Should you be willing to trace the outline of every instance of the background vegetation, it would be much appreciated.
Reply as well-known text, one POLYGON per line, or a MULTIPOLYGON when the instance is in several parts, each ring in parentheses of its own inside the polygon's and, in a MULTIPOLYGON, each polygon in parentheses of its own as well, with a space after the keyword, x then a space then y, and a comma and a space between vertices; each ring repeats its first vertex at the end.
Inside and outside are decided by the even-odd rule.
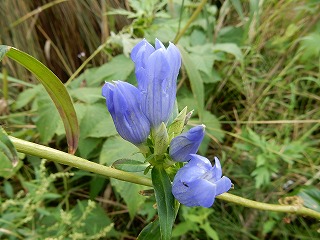
MULTIPOLYGON (((206 126, 207 134, 200 151, 210 159, 217 155, 221 160, 225 175, 231 178, 234 184, 233 194, 264 202, 277 203, 295 202, 320 211, 320 133, 319 129, 320 123, 320 0, 243 1, 236 0, 212 1, 169 0, 165 1, 145 0, 112 1, 70 0, 36 0, 32 1, 2 0, 0 7, 0 44, 10 45, 29 53, 45 64, 65 82, 74 101, 81 129, 79 147, 76 155, 110 166, 115 160, 128 156, 141 160, 134 146, 120 139, 117 135, 101 94, 102 82, 120 79, 135 83, 134 67, 129 57, 130 49, 143 37, 152 43, 156 37, 164 42, 173 41, 179 45, 185 62, 179 76, 177 97, 180 110, 185 106, 195 110, 189 126, 203 122, 206 126), (203 6, 199 14, 184 31, 193 14, 199 6, 203 6)), ((11 167, 0 161, 0 239, 134 239, 145 225, 155 217, 154 198, 138 195, 143 187, 111 179, 107 179, 79 170, 21 154, 21 162, 9 174, 1 169, 11 167)), ((285 214, 258 211, 217 200, 211 209, 181 207, 173 234, 175 239, 317 239, 320 235, 320 223, 314 219, 285 214)), ((0 123, 10 135, 66 151, 67 147, 62 123, 52 102, 31 74, 5 58, 1 63, 0 123)))

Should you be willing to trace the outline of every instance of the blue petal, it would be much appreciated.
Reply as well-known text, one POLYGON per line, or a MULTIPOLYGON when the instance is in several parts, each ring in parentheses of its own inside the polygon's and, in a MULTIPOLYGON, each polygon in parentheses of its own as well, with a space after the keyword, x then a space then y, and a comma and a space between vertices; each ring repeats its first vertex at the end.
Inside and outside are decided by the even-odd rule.
POLYGON ((175 198, 181 203, 189 207, 196 206, 210 207, 213 203, 215 198, 215 190, 216 186, 213 184, 207 181, 202 179, 198 179, 189 183, 178 181, 180 182, 175 182, 173 183, 172 192, 175 198))
POLYGON ((166 49, 162 42, 160 41, 156 38, 155 42, 155 46, 156 50, 161 48, 165 50, 166 49))
POLYGON ((190 154, 190 160, 188 164, 191 167, 195 167, 200 168, 206 171, 210 171, 212 169, 212 165, 210 161, 206 158, 202 156, 195 154, 190 154))
POLYGON ((216 181, 221 178, 222 174, 222 170, 220 162, 218 158, 216 157, 214 157, 215 163, 214 167, 213 165, 214 176, 215 181, 216 181))
POLYGON ((113 92, 115 87, 114 86, 114 85, 108 82, 106 82, 103 87, 102 90, 102 94, 106 99, 107 106, 110 113, 114 114, 113 96, 113 92))
POLYGON ((150 124, 148 120, 142 111, 140 103, 141 99, 141 93, 137 88, 130 84, 125 82, 119 81, 114 81, 114 84, 107 83, 103 86, 102 93, 106 98, 106 104, 114 122, 116 128, 120 136, 126 140, 131 142, 134 144, 140 144, 146 140, 150 132, 150 124))
POLYGON ((181 57, 177 48, 172 44, 170 44, 167 50, 162 43, 156 38, 155 45, 156 49, 154 48, 144 39, 133 48, 131 55, 132 60, 135 62, 135 71, 138 83, 138 87, 143 96, 142 105, 142 110, 149 120, 153 128, 157 128, 162 122, 167 123, 172 113, 174 107, 176 96, 176 84, 177 78, 181 64, 181 57))
POLYGON ((231 189, 232 184, 231 180, 227 177, 224 176, 213 184, 217 185, 216 186, 216 195, 219 195, 226 192, 231 189))
POLYGON ((154 47, 147 41, 144 39, 141 41, 132 49, 131 54, 131 58, 134 63, 135 63, 136 67, 136 71, 140 69, 141 67, 144 68, 145 68, 146 64, 148 61, 149 56, 155 51, 154 47))
POLYGON ((172 193, 177 200, 181 203, 188 206, 196 206, 197 204, 197 202, 189 192, 189 187, 185 182, 179 181, 174 181, 172 187, 172 193))
POLYGON ((144 100, 142 103, 142 109, 147 117, 149 118, 152 127, 157 127, 163 122, 167 122, 170 116, 173 109, 174 102, 171 98, 175 99, 175 95, 169 95, 167 91, 171 86, 167 80, 168 76, 168 70, 170 67, 164 55, 164 50, 160 49, 150 55, 146 68, 146 72, 144 76, 149 79, 145 79, 144 89, 140 84, 138 86, 144 96, 144 100))
POLYGON ((200 125, 190 129, 188 132, 183 133, 176 137, 172 139, 172 140, 170 144, 169 153, 173 160, 176 161, 181 162, 188 161, 188 155, 190 154, 194 154, 197 152, 202 141, 204 136, 204 125, 200 125))
POLYGON ((203 179, 197 179, 199 180, 190 183, 189 186, 190 189, 189 192, 192 196, 193 194, 194 199, 197 203, 198 206, 200 206, 208 208, 212 206, 214 202, 216 194, 216 186, 210 182, 203 179))
POLYGON ((172 72, 170 73, 174 76, 173 77, 177 78, 181 65, 181 57, 180 53, 178 49, 175 45, 170 42, 169 45, 169 47, 167 49, 167 58, 171 67, 172 72))
POLYGON ((178 181, 189 183, 193 181, 202 177, 207 171, 207 169, 201 167, 195 166, 197 165, 192 165, 189 163, 188 163, 180 169, 179 170, 175 176, 175 177, 173 182, 178 181))

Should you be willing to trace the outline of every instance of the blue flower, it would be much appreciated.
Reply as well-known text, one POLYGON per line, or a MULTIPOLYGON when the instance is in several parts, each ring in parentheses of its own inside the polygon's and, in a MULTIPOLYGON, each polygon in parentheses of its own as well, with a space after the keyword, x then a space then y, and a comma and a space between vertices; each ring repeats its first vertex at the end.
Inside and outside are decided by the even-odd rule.
POLYGON ((143 143, 147 138, 150 132, 150 124, 148 119, 143 113, 141 109, 141 94, 139 90, 131 84, 121 81, 114 81, 113 84, 109 82, 105 83, 102 89, 102 94, 106 99, 107 107, 111 115, 114 122, 116 128, 120 136, 126 140, 136 145, 143 143))
POLYGON ((176 95, 177 78, 181 64, 181 59, 180 52, 174 44, 170 43, 167 49, 157 38, 155 42, 155 48, 144 39, 134 47, 131 53, 131 58, 135 64, 135 71, 138 84, 138 88, 142 94, 142 110, 149 120, 152 128, 158 128, 162 122, 167 123, 173 111, 176 95))
POLYGON ((177 136, 177 137, 173 138, 170 144, 169 150, 169 154, 174 161, 181 162, 190 161, 189 154, 194 154, 197 152, 200 145, 203 139, 204 135, 205 126, 204 125, 200 125, 190 129, 190 130, 177 136))
POLYGON ((190 207, 195 206, 209 207, 213 205, 216 196, 228 191, 231 187, 231 180, 224 176, 221 179, 222 171, 219 159, 215 156, 215 164, 213 167, 208 159, 204 157, 194 154, 190 154, 191 160, 183 167, 178 171, 173 181, 172 192, 175 198, 181 203, 185 205, 190 207))

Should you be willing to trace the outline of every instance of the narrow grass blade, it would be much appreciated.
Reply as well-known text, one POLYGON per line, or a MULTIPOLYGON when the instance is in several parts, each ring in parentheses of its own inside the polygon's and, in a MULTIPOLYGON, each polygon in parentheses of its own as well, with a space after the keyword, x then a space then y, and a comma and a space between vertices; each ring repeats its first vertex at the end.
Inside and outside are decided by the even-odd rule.
POLYGON ((190 82, 192 91, 198 107, 198 112, 200 120, 204 119, 203 118, 204 104, 204 87, 202 78, 194 63, 192 61, 189 55, 184 49, 182 46, 178 46, 182 57, 182 61, 184 65, 188 75, 190 82))
POLYGON ((5 55, 12 59, 16 61, 34 74, 41 83, 45 88, 56 106, 62 119, 65 128, 68 145, 69 153, 74 154, 77 148, 78 144, 79 134, 79 130, 77 118, 75 110, 71 99, 65 87, 58 77, 50 70, 46 66, 36 59, 26 53, 19 50, 15 48, 3 45, 0 45, 0 59, 5 55))
POLYGON ((174 198, 171 191, 172 186, 169 177, 166 172, 164 168, 156 166, 151 170, 152 181, 154 188, 155 192, 159 219, 161 236, 161 240, 171 240, 172 229, 175 218, 175 211, 174 198))

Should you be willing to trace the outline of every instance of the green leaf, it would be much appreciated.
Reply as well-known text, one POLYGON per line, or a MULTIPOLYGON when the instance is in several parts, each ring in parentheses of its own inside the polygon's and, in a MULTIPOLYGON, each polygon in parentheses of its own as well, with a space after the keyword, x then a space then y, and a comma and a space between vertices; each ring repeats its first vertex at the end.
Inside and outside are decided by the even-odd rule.
POLYGON ((12 198, 14 197, 14 190, 11 183, 8 181, 4 181, 3 187, 4 193, 5 193, 7 197, 12 198))
POLYGON ((72 89, 69 91, 71 96, 74 98, 75 98, 82 102, 89 103, 87 104, 92 104, 100 100, 104 99, 101 94, 101 87, 97 88, 93 88, 85 87, 86 88, 82 88, 72 89))
POLYGON ((234 56, 237 60, 242 62, 243 60, 243 55, 240 48, 235 44, 233 43, 221 43, 213 46, 213 52, 218 52, 220 51, 228 53, 234 55, 234 56))
POLYGON ((108 138, 103 145, 100 156, 100 163, 103 164, 110 166, 117 160, 120 159, 128 159, 137 160, 143 162, 145 160, 142 154, 140 153, 138 148, 132 144, 130 142, 126 141, 119 136, 115 136, 108 138))
POLYGON ((92 104, 84 105, 86 108, 85 113, 82 118, 80 123, 81 131, 81 138, 93 137, 95 138, 108 137, 113 136, 117 134, 117 132, 114 126, 113 121, 110 114, 109 114, 105 104, 95 103, 97 104, 92 104))
POLYGON ((242 9, 242 4, 240 0, 231 0, 231 2, 233 6, 237 12, 243 22, 244 19, 244 15, 242 9))
POLYGON ((273 220, 270 220, 266 221, 263 225, 263 234, 266 234, 270 232, 274 229, 274 225, 275 226, 277 222, 273 220))
POLYGON ((20 161, 19 160, 16 149, 1 126, 0 127, 0 177, 9 178, 13 176, 18 169, 22 166, 22 162, 20 161))
POLYGON ((129 159, 118 159, 120 160, 116 160, 112 165, 115 169, 122 170, 128 172, 143 172, 149 165, 148 163, 144 163, 140 161, 129 159))
POLYGON ((320 212, 320 190, 314 186, 309 186, 311 187, 302 188, 297 195, 301 197, 303 200, 303 204, 304 206, 314 210, 320 212))
POLYGON ((53 103, 52 103, 47 95, 44 95, 39 98, 38 103, 38 107, 37 112, 38 110, 39 117, 35 122, 38 130, 40 134, 40 141, 47 144, 53 137, 57 129, 59 122, 59 115, 53 103))
POLYGON ((146 187, 132 183, 118 180, 116 179, 111 179, 111 184, 124 200, 127 206, 129 213, 131 219, 134 219, 135 215, 146 199, 147 198, 139 194, 139 192, 146 189, 146 187))
POLYGON ((210 226, 209 222, 206 222, 200 226, 206 233, 207 236, 211 239, 215 240, 219 240, 219 237, 216 231, 210 226))
POLYGON ((34 74, 41 83, 45 88, 56 106, 59 112, 65 128, 67 141, 68 142, 69 152, 73 154, 76 150, 78 145, 79 134, 79 130, 76 113, 70 97, 65 87, 57 76, 43 64, 39 61, 26 53, 19 50, 15 48, 6 46, 4 45, 0 45, 0 60, 5 55, 12 59, 16 61, 34 74))
POLYGON ((255 179, 255 186, 257 189, 270 183, 270 181, 271 173, 267 167, 257 167, 251 174, 255 179))
POLYGON ((215 58, 215 56, 212 52, 212 44, 203 44, 201 45, 197 45, 193 47, 187 48, 190 52, 189 57, 191 58, 194 65, 199 71, 204 73, 208 75, 212 74, 211 73, 215 58))
POLYGON ((222 141, 224 137, 224 133, 221 128, 221 125, 217 117, 210 112, 208 111, 204 111, 203 121, 202 122, 206 127, 206 132, 208 133, 218 140, 218 141, 222 142, 222 141))
POLYGON ((43 89, 41 85, 37 85, 33 87, 25 90, 19 94, 16 101, 14 102, 13 109, 16 110, 26 106, 28 104, 34 99, 36 98, 37 94, 41 91, 43 91, 43 89))
POLYGON ((178 237, 183 235, 190 231, 195 231, 193 232, 199 231, 199 228, 197 223, 190 221, 183 221, 176 225, 175 226, 172 233, 172 237, 178 237))
POLYGON ((22 165, 23 164, 19 164, 15 167, 13 167, 12 163, 2 151, 0 151, 0 177, 8 178, 12 177, 15 173, 22 165))
POLYGON ((152 181, 155 191, 157 206, 160 225, 161 237, 162 240, 170 240, 171 238, 173 224, 175 219, 175 215, 174 198, 171 191, 172 188, 170 179, 163 167, 156 166, 151 170, 152 181))
POLYGON ((204 101, 204 90, 203 81, 199 72, 196 67, 194 63, 191 59, 189 54, 186 52, 182 46, 178 46, 182 57, 182 61, 185 67, 191 84, 191 88, 196 102, 197 104, 197 109, 200 119, 204 118, 203 117, 204 101))
POLYGON ((137 240, 141 240, 160 239, 161 237, 160 229, 159 218, 154 221, 150 223, 145 227, 143 229, 140 233, 137 239, 137 240))
POLYGON ((98 154, 101 150, 94 151, 102 146, 103 142, 105 137, 113 136, 117 134, 111 117, 104 103, 87 104, 83 104, 77 103, 75 106, 79 115, 80 123, 80 127, 79 152, 82 157, 87 158, 92 154, 98 154))
POLYGON ((119 55, 115 57, 111 60, 111 61, 97 68, 97 70, 90 76, 90 80, 87 79, 88 85, 93 87, 96 83, 97 84, 101 85, 104 81, 119 80, 125 80, 131 73, 134 69, 134 64, 131 60, 131 59, 123 55, 119 55))
POLYGON ((319 57, 320 51, 320 43, 319 45, 320 37, 320 33, 316 32, 314 32, 306 36, 301 39, 301 43, 299 51, 302 51, 303 53, 301 59, 304 61, 309 60, 309 58, 314 57, 319 57))
POLYGON ((98 175, 95 175, 90 182, 90 194, 89 192, 90 199, 92 199, 96 198, 103 189, 105 189, 106 181, 106 179, 98 175))
MULTIPOLYGON (((107 139, 103 145, 100 156, 100 163, 110 166, 118 159, 129 159, 133 160, 138 161, 143 165, 144 159, 143 154, 140 153, 138 148, 129 142, 124 140, 118 136, 114 136, 107 139)), ((145 189, 145 187, 139 185, 117 180, 115 179, 111 179, 111 184, 124 200, 128 208, 131 219, 134 217, 139 208, 144 202, 146 198, 138 194, 141 190, 145 189)))
POLYGON ((2 161, 5 161, 6 159, 11 162, 12 167, 15 167, 18 163, 19 159, 18 158, 17 152, 13 144, 8 137, 4 129, 0 126, 0 152, 3 153, 3 159, 1 158, 2 161))

